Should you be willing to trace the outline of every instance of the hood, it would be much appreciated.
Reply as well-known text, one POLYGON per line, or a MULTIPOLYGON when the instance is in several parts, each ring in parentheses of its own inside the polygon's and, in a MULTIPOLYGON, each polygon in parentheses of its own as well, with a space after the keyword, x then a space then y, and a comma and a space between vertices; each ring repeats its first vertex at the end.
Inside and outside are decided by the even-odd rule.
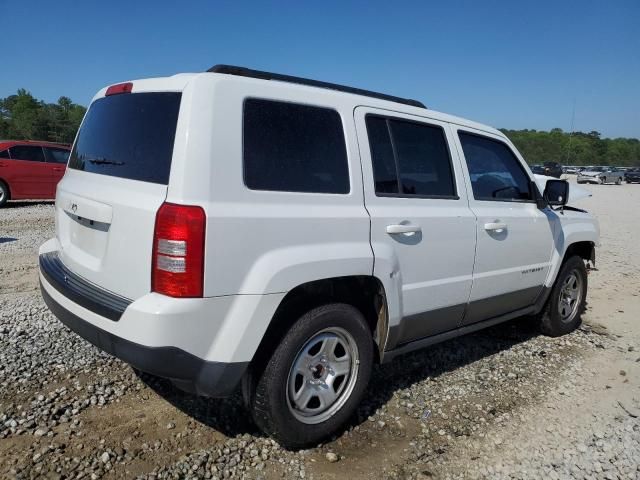
POLYGON ((579 175, 586 176, 598 176, 598 175, 603 173, 603 172, 586 170, 584 171, 579 172, 579 175))
MULTIPOLYGON (((574 183, 570 183, 568 203, 574 202, 584 198, 590 197, 592 196, 592 192, 574 183)), ((557 178, 538 174, 534 174, 535 179, 538 186, 541 192, 544 192, 545 187, 548 180, 557 180, 557 178)))

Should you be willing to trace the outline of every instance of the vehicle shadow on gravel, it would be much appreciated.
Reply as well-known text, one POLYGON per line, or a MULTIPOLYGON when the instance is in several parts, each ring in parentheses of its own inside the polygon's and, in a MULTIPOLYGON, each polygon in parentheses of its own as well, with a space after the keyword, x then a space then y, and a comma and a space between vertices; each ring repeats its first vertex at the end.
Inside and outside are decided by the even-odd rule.
MULTIPOLYGON (((404 389, 429 378, 436 379, 444 374, 505 350, 539 335, 539 331, 534 323, 525 318, 521 318, 439 344, 426 349, 402 355, 390 363, 374 368, 371 379, 363 400, 352 420, 338 435, 345 430, 363 423, 381 407, 389 401, 397 390, 404 389)), ((154 391, 175 407, 197 421, 231 437, 244 434, 263 436, 251 420, 251 416, 244 406, 241 393, 237 392, 232 397, 225 399, 210 399, 193 395, 180 391, 168 381, 142 373, 137 373, 141 380, 154 391)))
POLYGON ((0 244, 13 242, 18 240, 16 239, 18 238, 11 237, 0 237, 0 244))
POLYGON ((44 201, 10 201, 5 204, 2 208, 2 210, 17 208, 30 207, 38 205, 52 205, 56 202, 52 200, 46 200, 44 201))

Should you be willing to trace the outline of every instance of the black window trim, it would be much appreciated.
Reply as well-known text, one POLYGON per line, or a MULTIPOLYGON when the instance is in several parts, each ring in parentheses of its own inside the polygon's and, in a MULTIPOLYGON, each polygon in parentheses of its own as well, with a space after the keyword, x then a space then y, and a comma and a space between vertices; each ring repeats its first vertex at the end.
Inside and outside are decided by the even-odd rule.
POLYGON ((420 121, 392 115, 387 115, 376 113, 365 113, 365 128, 369 145, 370 156, 372 171, 374 175, 373 189, 376 197, 403 198, 433 199, 448 200, 460 200, 457 187, 457 180, 450 148, 445 128, 441 125, 430 123, 427 121, 420 121), (390 121, 400 121, 429 127, 438 128, 442 131, 451 170, 453 190, 454 195, 428 195, 414 194, 377 192, 375 185, 375 172, 373 172, 373 165, 372 154, 373 150, 368 130, 366 127, 366 118, 373 117, 383 119, 385 123, 390 140, 392 148, 396 170, 396 176, 398 184, 398 192, 402 191, 400 179, 399 161, 394 139, 390 127, 390 121))
POLYGON ((242 148, 242 181, 245 188, 250 192, 256 192, 272 194, 289 194, 333 196, 349 196, 352 192, 352 181, 351 158, 349 153, 348 142, 344 124, 341 114, 337 109, 323 105, 301 102, 288 99, 251 96, 244 97, 242 105, 242 118, 241 116, 242 126, 241 130, 242 136, 241 146, 242 148), (294 105, 305 106, 334 111, 338 116, 343 136, 347 166, 347 170, 348 190, 344 193, 328 192, 316 192, 283 190, 271 190, 251 188, 247 185, 246 178, 246 163, 244 157, 245 143, 244 119, 246 102, 251 100, 259 100, 290 104, 294 105))
POLYGON ((462 148, 462 140, 460 137, 460 132, 499 143, 505 146, 511 153, 516 160, 519 167, 523 172, 528 180, 528 186, 529 194, 532 198, 530 200, 502 198, 488 199, 477 199, 473 190, 473 183, 471 179, 468 165, 463 148, 462 152, 469 177, 469 181, 472 195, 474 200, 480 202, 496 202, 519 203, 527 203, 536 204, 537 192, 533 190, 532 185, 535 180, 531 178, 523 166, 521 161, 510 146, 507 143, 500 139, 495 137, 458 127, 457 130, 458 139, 462 148))

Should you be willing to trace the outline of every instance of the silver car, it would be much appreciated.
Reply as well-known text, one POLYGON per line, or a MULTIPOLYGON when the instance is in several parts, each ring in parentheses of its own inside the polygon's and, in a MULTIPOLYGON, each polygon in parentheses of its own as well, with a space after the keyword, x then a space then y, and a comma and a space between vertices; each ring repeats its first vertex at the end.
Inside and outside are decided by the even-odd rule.
POLYGON ((594 183, 596 184, 613 183, 620 185, 624 178, 624 172, 614 167, 600 166, 588 167, 578 173, 577 178, 577 183, 594 183))

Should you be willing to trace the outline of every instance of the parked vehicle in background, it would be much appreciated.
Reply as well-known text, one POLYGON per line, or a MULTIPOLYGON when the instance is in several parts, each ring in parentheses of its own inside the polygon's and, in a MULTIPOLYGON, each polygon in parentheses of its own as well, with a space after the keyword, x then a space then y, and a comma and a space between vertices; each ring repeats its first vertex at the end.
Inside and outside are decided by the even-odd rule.
POLYGON ((401 354, 524 315, 536 315, 542 332, 558 337, 578 327, 587 294, 587 262, 594 262, 599 232, 597 221, 584 210, 568 208, 569 182, 547 178, 542 194, 522 157, 502 131, 428 109, 420 102, 333 84, 228 66, 215 66, 207 72, 127 82, 102 89, 92 100, 75 142, 67 171, 56 192, 56 235, 40 247, 40 286, 45 303, 63 323, 88 341, 145 372, 164 377, 186 391, 216 397, 231 395, 239 387, 257 426, 289 448, 315 445, 347 424, 365 393, 374 363, 387 362, 401 354))
POLYGON ((577 174, 578 172, 579 167, 575 166, 563 166, 563 172, 567 174, 577 174))
POLYGON ((550 176, 552 177, 559 178, 562 176, 563 170, 562 166, 557 162, 544 162, 543 166, 544 170, 544 175, 550 176))
POLYGON ((544 167, 541 165, 539 165, 535 164, 537 165, 532 165, 530 166, 532 173, 542 175, 546 175, 544 167))
POLYGON ((631 168, 627 170, 624 174, 625 181, 628 183, 640 183, 640 167, 635 167, 637 168, 631 168))
POLYGON ((0 208, 9 200, 28 199, 51 199, 55 198, 57 184, 63 176, 71 148, 67 145, 47 142, 27 141, 14 141, 0 140, 0 208))
POLYGON ((597 166, 593 167, 587 167, 577 175, 577 183, 587 183, 602 184, 609 183, 622 184, 624 177, 624 173, 615 167, 603 166, 597 166))

